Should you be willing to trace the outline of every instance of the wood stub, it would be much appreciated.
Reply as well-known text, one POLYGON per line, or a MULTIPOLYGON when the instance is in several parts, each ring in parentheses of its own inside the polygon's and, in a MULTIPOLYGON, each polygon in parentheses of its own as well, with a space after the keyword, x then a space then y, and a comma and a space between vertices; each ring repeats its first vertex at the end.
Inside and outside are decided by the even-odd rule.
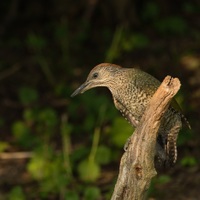
POLYGON ((155 150, 157 134, 160 124, 161 119, 168 107, 172 98, 173 98, 180 88, 181 84, 178 78, 173 78, 167 75, 153 96, 139 124, 134 133, 131 137, 129 143, 128 149, 123 155, 121 159, 119 173, 118 177, 111 200, 140 200, 145 199, 146 193, 150 185, 151 180, 157 173, 154 166, 154 162, 155 150))

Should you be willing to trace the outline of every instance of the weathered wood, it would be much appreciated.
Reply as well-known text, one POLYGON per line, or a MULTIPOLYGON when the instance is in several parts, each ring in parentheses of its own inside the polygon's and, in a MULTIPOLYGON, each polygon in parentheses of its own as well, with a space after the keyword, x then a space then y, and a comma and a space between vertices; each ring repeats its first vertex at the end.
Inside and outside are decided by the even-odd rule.
POLYGON ((154 162, 155 150, 157 134, 160 124, 161 119, 168 107, 172 98, 173 98, 180 88, 181 85, 179 79, 167 76, 162 83, 156 92, 153 96, 139 124, 134 133, 131 137, 129 145, 127 151, 123 155, 121 159, 120 168, 118 178, 111 200, 141 200, 145 199, 146 193, 150 185, 151 180, 157 173, 154 166, 154 162))

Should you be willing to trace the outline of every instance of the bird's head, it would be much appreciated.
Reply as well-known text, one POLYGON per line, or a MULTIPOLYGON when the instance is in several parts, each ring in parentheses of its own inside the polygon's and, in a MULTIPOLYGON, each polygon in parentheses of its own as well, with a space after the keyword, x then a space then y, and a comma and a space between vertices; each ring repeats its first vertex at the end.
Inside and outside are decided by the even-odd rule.
POLYGON ((75 90, 71 96, 72 97, 76 96, 78 94, 83 93, 88 90, 95 87, 108 87, 115 83, 113 83, 113 82, 115 74, 121 69, 121 67, 117 65, 108 63, 103 63, 94 67, 89 74, 86 81, 78 88, 75 90))

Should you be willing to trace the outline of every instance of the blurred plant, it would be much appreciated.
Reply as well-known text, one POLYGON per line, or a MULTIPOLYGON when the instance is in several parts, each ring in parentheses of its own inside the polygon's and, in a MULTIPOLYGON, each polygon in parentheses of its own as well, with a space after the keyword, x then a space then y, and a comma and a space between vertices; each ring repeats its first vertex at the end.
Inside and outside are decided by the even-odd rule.
POLYGON ((26 198, 25 194, 23 192, 22 187, 18 186, 15 186, 11 191, 8 196, 8 200, 25 200, 26 198))
POLYGON ((30 87, 21 87, 19 90, 18 94, 20 102, 24 105, 28 105, 37 101, 39 96, 37 90, 34 89, 30 87))
POLYGON ((84 199, 87 200, 94 200, 99 199, 100 195, 100 189, 98 187, 90 186, 91 187, 86 187, 84 193, 84 199))
POLYGON ((123 147, 127 140, 130 136, 133 133, 134 129, 124 118, 120 117, 116 117, 113 122, 113 124, 110 130, 109 131, 111 135, 110 139, 113 144, 118 147, 123 148, 123 147))
POLYGON ((99 139, 100 133, 100 128, 96 128, 94 132, 92 148, 91 149, 89 157, 81 161, 78 166, 78 170, 80 179, 85 182, 93 182, 97 180, 99 178, 100 174, 100 168, 99 164, 95 161, 95 158, 98 146, 99 139))
POLYGON ((168 16, 170 17, 162 18, 161 18, 154 22, 156 23, 154 25, 157 30, 161 33, 165 35, 173 35, 175 34, 180 35, 184 35, 187 31, 188 27, 186 21, 182 18, 178 16, 168 16))
POLYGON ((148 46, 150 42, 146 35, 141 33, 134 33, 130 34, 130 33, 124 37, 123 38, 121 44, 123 50, 129 52, 134 50, 135 49, 140 49, 144 48, 148 46))
POLYGON ((130 31, 132 30, 126 29, 122 26, 124 25, 122 25, 118 27, 115 32, 113 38, 111 45, 106 55, 107 55, 105 61, 108 62, 112 62, 116 59, 120 57, 120 54, 121 56, 123 52, 128 52, 132 51, 136 49, 141 49, 146 48, 149 44, 150 42, 146 35, 142 33, 137 33, 130 31))
POLYGON ((24 121, 17 121, 12 124, 12 132, 14 137, 16 141, 21 147, 26 147, 24 148, 31 147, 33 145, 34 145, 35 142, 31 134, 31 130, 30 129, 24 121))
POLYGON ((191 167, 199 165, 198 164, 198 162, 196 158, 192 156, 185 156, 181 161, 181 165, 187 167, 191 167))
POLYGON ((111 148, 108 147, 104 145, 99 145, 96 153, 96 157, 95 159, 98 164, 103 165, 109 164, 112 160, 112 156, 111 155, 112 153, 111 148))
POLYGON ((148 192, 148 196, 157 195, 158 195, 157 186, 159 186, 169 183, 171 181, 171 177, 168 175, 161 175, 154 177, 152 181, 151 182, 150 188, 149 188, 148 192))
POLYGON ((0 153, 6 150, 9 146, 10 145, 6 142, 0 141, 0 153))
POLYGON ((37 34, 31 33, 30 33, 27 38, 27 45, 32 48, 35 52, 37 52, 41 53, 43 49, 44 49, 47 44, 46 40, 42 37, 40 36, 35 35, 37 34))
POLYGON ((61 119, 61 130, 62 142, 63 158, 63 164, 67 174, 71 177, 72 175, 72 168, 71 164, 70 155, 72 153, 71 146, 71 137, 72 127, 67 121, 67 116, 64 114, 61 119))
MULTIPOLYGON (((95 128, 94 132, 92 145, 89 156, 85 159, 80 162, 78 166, 78 170, 79 174, 81 180, 85 182, 93 182, 97 180, 99 178, 100 174, 100 163, 104 163, 100 161, 98 163, 96 160, 96 156, 101 154, 97 154, 99 142, 100 134, 100 127, 103 122, 105 114, 106 109, 105 105, 102 105, 100 108, 99 113, 98 120, 97 118, 98 127, 95 128)), ((105 158, 99 157, 98 156, 98 160, 104 159, 105 158)))
POLYGON ((157 19, 160 13, 160 9, 157 3, 152 1, 148 1, 150 2, 146 2, 144 5, 144 9, 142 13, 142 16, 145 21, 147 21, 152 20, 152 21, 157 19))
POLYGON ((120 51, 120 43, 122 36, 124 28, 122 24, 121 26, 118 26, 115 32, 113 37, 112 42, 109 49, 108 50, 106 54, 106 58, 105 61, 108 62, 113 62, 114 59, 118 58, 121 52, 120 51))

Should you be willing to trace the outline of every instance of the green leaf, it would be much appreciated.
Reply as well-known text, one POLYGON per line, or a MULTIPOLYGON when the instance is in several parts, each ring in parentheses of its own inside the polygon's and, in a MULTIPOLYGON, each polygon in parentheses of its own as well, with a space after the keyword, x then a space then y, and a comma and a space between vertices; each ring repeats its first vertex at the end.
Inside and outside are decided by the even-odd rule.
POLYGON ((19 93, 18 94, 20 102, 25 105, 32 103, 36 101, 37 101, 39 96, 37 91, 35 89, 28 87, 22 87, 19 89, 19 93))
POLYGON ((26 108, 23 113, 23 117, 25 121, 29 123, 30 122, 35 122, 37 118, 37 110, 29 108, 26 108))
POLYGON ((78 192, 72 191, 67 191, 65 196, 65 200, 79 200, 80 199, 77 193, 78 192))
POLYGON ((159 32, 167 34, 171 33, 172 34, 178 34, 180 35, 185 33, 187 29, 187 25, 185 21, 181 17, 171 16, 172 17, 168 17, 163 19, 159 19, 155 24, 155 26, 159 32))
POLYGON ((13 188, 12 189, 9 193, 8 198, 8 200, 25 200, 26 198, 21 187, 19 186, 17 186, 13 188))
POLYGON ((28 46, 32 48, 36 51, 39 51, 43 49, 46 45, 46 41, 43 37, 39 36, 35 35, 37 34, 32 33, 30 34, 29 34, 26 41, 28 46))
POLYGON ((126 120, 121 117, 118 117, 117 119, 116 117, 113 123, 113 126, 112 126, 110 131, 111 135, 111 139, 112 143, 121 148, 122 147, 124 146, 127 140, 133 132, 134 129, 133 128, 126 120))
POLYGON ((96 181, 99 178, 100 174, 100 168, 98 164, 88 159, 84 160, 78 165, 78 171, 80 179, 85 182, 92 182, 96 181))
POLYGON ((103 146, 100 146, 98 147, 95 159, 97 163, 102 164, 108 164, 111 160, 111 151, 108 147, 101 145, 103 146))
POLYGON ((56 125, 58 122, 58 120, 57 113, 55 112, 56 111, 50 108, 48 108, 43 110, 42 110, 39 115, 39 121, 45 125, 48 126, 52 127, 56 125))
POLYGON ((9 144, 6 142, 0 142, 0 152, 2 152, 8 148, 9 144))
POLYGON ((160 176, 156 179, 156 183, 163 184, 165 184, 171 181, 171 177, 167 175, 162 175, 160 176))
POLYGON ((84 199, 87 200, 94 200, 99 199, 101 192, 100 194, 100 189, 96 187, 92 186, 88 187, 84 190, 84 199))
POLYGON ((124 37, 124 38, 121 44, 123 49, 123 50, 128 51, 132 51, 134 49, 139 49, 147 47, 149 44, 150 43, 148 37, 146 35, 139 33, 135 33, 130 36, 124 37))
POLYGON ((197 165, 198 162, 197 162, 196 158, 195 158, 191 156, 188 156, 184 157, 181 161, 181 165, 183 166, 187 166, 191 167, 197 165))
POLYGON ((37 180, 41 180, 46 178, 49 177, 50 173, 50 167, 49 163, 45 158, 40 156, 36 154, 32 157, 32 158, 28 164, 28 170, 33 177, 34 178, 37 180))
POLYGON ((12 128, 12 132, 15 138, 19 144, 25 147, 28 147, 32 145, 35 141, 31 134, 29 127, 27 127, 27 125, 22 121, 18 121, 14 123, 13 122, 12 128))

